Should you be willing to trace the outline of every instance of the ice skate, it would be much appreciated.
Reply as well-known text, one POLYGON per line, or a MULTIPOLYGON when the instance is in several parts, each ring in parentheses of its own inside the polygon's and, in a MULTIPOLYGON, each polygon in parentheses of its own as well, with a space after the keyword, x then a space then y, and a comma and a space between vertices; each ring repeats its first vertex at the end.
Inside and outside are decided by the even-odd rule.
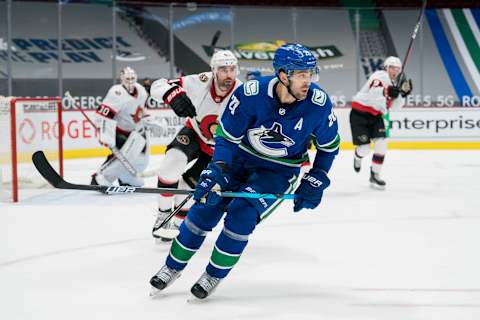
POLYGON ((158 228, 164 220, 171 214, 172 210, 158 210, 157 217, 152 230, 152 235, 155 239, 156 243, 163 242, 169 242, 177 236, 179 232, 179 223, 177 222, 178 218, 172 217, 162 228, 158 228))
POLYGON ((353 165, 354 171, 358 173, 361 169, 361 165, 362 159, 357 157, 358 156, 354 155, 354 160, 353 165))
POLYGON ((155 296, 159 292, 172 284, 181 274, 181 272, 170 268, 165 265, 150 279, 150 283, 152 287, 150 294, 151 297, 155 296))
POLYGON ((371 170, 370 178, 369 180, 372 188, 380 190, 385 190, 386 186, 386 182, 379 177, 379 173, 375 173, 371 170))
POLYGON ((195 297, 199 299, 203 299, 210 295, 216 288, 221 281, 222 279, 210 276, 207 272, 204 272, 203 274, 196 283, 192 286, 191 291, 191 292, 195 297))

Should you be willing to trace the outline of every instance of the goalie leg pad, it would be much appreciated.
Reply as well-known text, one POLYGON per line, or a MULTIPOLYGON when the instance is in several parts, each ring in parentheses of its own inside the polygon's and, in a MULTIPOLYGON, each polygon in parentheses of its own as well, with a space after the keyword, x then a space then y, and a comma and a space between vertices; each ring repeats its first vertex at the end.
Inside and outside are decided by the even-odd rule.
MULTIPOLYGON (((107 180, 112 182, 119 178, 122 184, 134 186, 138 187, 143 186, 143 179, 137 177, 132 175, 127 171, 123 165, 118 159, 114 158, 114 159, 104 164, 101 169, 99 173, 104 176, 107 180)), ((138 171, 143 171, 148 163, 148 158, 144 153, 137 157, 137 158, 130 162, 134 168, 138 171)))
POLYGON ((132 159, 136 159, 144 149, 146 145, 146 140, 141 134, 136 131, 134 131, 129 134, 128 138, 121 148, 120 151, 128 160, 132 159))
MULTIPOLYGON (((138 187, 143 186, 144 180, 138 177, 133 175, 125 169, 118 159, 114 161, 120 165, 121 165, 122 169, 119 174, 118 178, 121 183, 129 185, 138 187)), ((142 172, 147 167, 149 158, 148 154, 142 153, 130 162, 137 172, 142 172)))

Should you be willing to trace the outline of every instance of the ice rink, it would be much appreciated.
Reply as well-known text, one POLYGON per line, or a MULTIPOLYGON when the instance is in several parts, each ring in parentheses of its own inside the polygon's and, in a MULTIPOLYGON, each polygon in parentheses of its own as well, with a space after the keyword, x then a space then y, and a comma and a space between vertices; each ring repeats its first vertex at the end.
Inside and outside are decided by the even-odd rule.
MULTIPOLYGON (((369 165, 365 159, 362 170, 358 175, 352 169, 352 151, 342 151, 330 174, 332 185, 324 195, 323 202, 317 210, 293 214, 291 202, 285 203, 257 229, 238 264, 214 294, 205 301, 194 300, 189 291, 206 266, 218 229, 211 234, 178 281, 154 299, 150 298, 148 280, 163 264, 170 245, 156 245, 150 235, 157 198, 151 195, 106 196, 92 192, 47 189, 36 195, 31 195, 18 204, 0 204, 0 319, 169 319, 250 319, 301 320, 308 319, 451 320, 480 319, 480 151, 395 151, 387 153, 383 175, 387 183, 387 191, 370 190, 368 179, 369 165)), ((66 180, 86 184, 92 172, 104 159, 70 160, 65 162, 66 180)))

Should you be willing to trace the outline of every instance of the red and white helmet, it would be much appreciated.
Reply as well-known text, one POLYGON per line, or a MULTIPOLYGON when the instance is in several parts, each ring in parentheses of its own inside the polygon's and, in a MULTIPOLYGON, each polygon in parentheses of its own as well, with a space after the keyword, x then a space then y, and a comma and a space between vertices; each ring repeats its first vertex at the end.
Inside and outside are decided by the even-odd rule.
POLYGON ((390 56, 385 59, 383 64, 383 68, 386 69, 391 66, 396 67, 400 68, 400 72, 402 68, 402 63, 400 59, 398 57, 392 56, 390 56))
POLYGON ((121 84, 126 88, 129 93, 133 92, 135 88, 135 84, 137 81, 137 75, 134 69, 128 66, 121 70, 120 75, 121 84))
POLYGON ((216 52, 215 52, 212 57, 210 63, 211 68, 214 73, 216 72, 219 67, 226 66, 235 66, 237 70, 237 74, 238 72, 238 60, 233 53, 229 50, 220 50, 216 52))

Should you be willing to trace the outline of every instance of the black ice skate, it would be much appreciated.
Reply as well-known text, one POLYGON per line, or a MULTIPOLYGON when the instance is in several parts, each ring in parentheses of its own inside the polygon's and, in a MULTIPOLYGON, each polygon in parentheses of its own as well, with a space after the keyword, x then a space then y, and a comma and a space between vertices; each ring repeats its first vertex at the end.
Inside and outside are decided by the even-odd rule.
POLYGON ((171 285, 181 274, 181 272, 170 268, 165 265, 150 279, 150 283, 152 287, 152 291, 150 292, 150 296, 154 296, 160 291, 171 285))
POLYGON ((358 173, 361 169, 361 165, 362 159, 357 157, 358 156, 354 155, 354 161, 353 165, 354 171, 358 173))
POLYGON ((372 188, 376 189, 383 190, 386 188, 386 182, 379 177, 379 173, 375 173, 371 170, 370 178, 369 180, 372 188))
POLYGON ((191 292, 195 297, 199 299, 203 299, 210 295, 216 288, 221 281, 222 279, 210 276, 207 272, 204 272, 203 274, 196 283, 192 286, 191 291, 191 292))

